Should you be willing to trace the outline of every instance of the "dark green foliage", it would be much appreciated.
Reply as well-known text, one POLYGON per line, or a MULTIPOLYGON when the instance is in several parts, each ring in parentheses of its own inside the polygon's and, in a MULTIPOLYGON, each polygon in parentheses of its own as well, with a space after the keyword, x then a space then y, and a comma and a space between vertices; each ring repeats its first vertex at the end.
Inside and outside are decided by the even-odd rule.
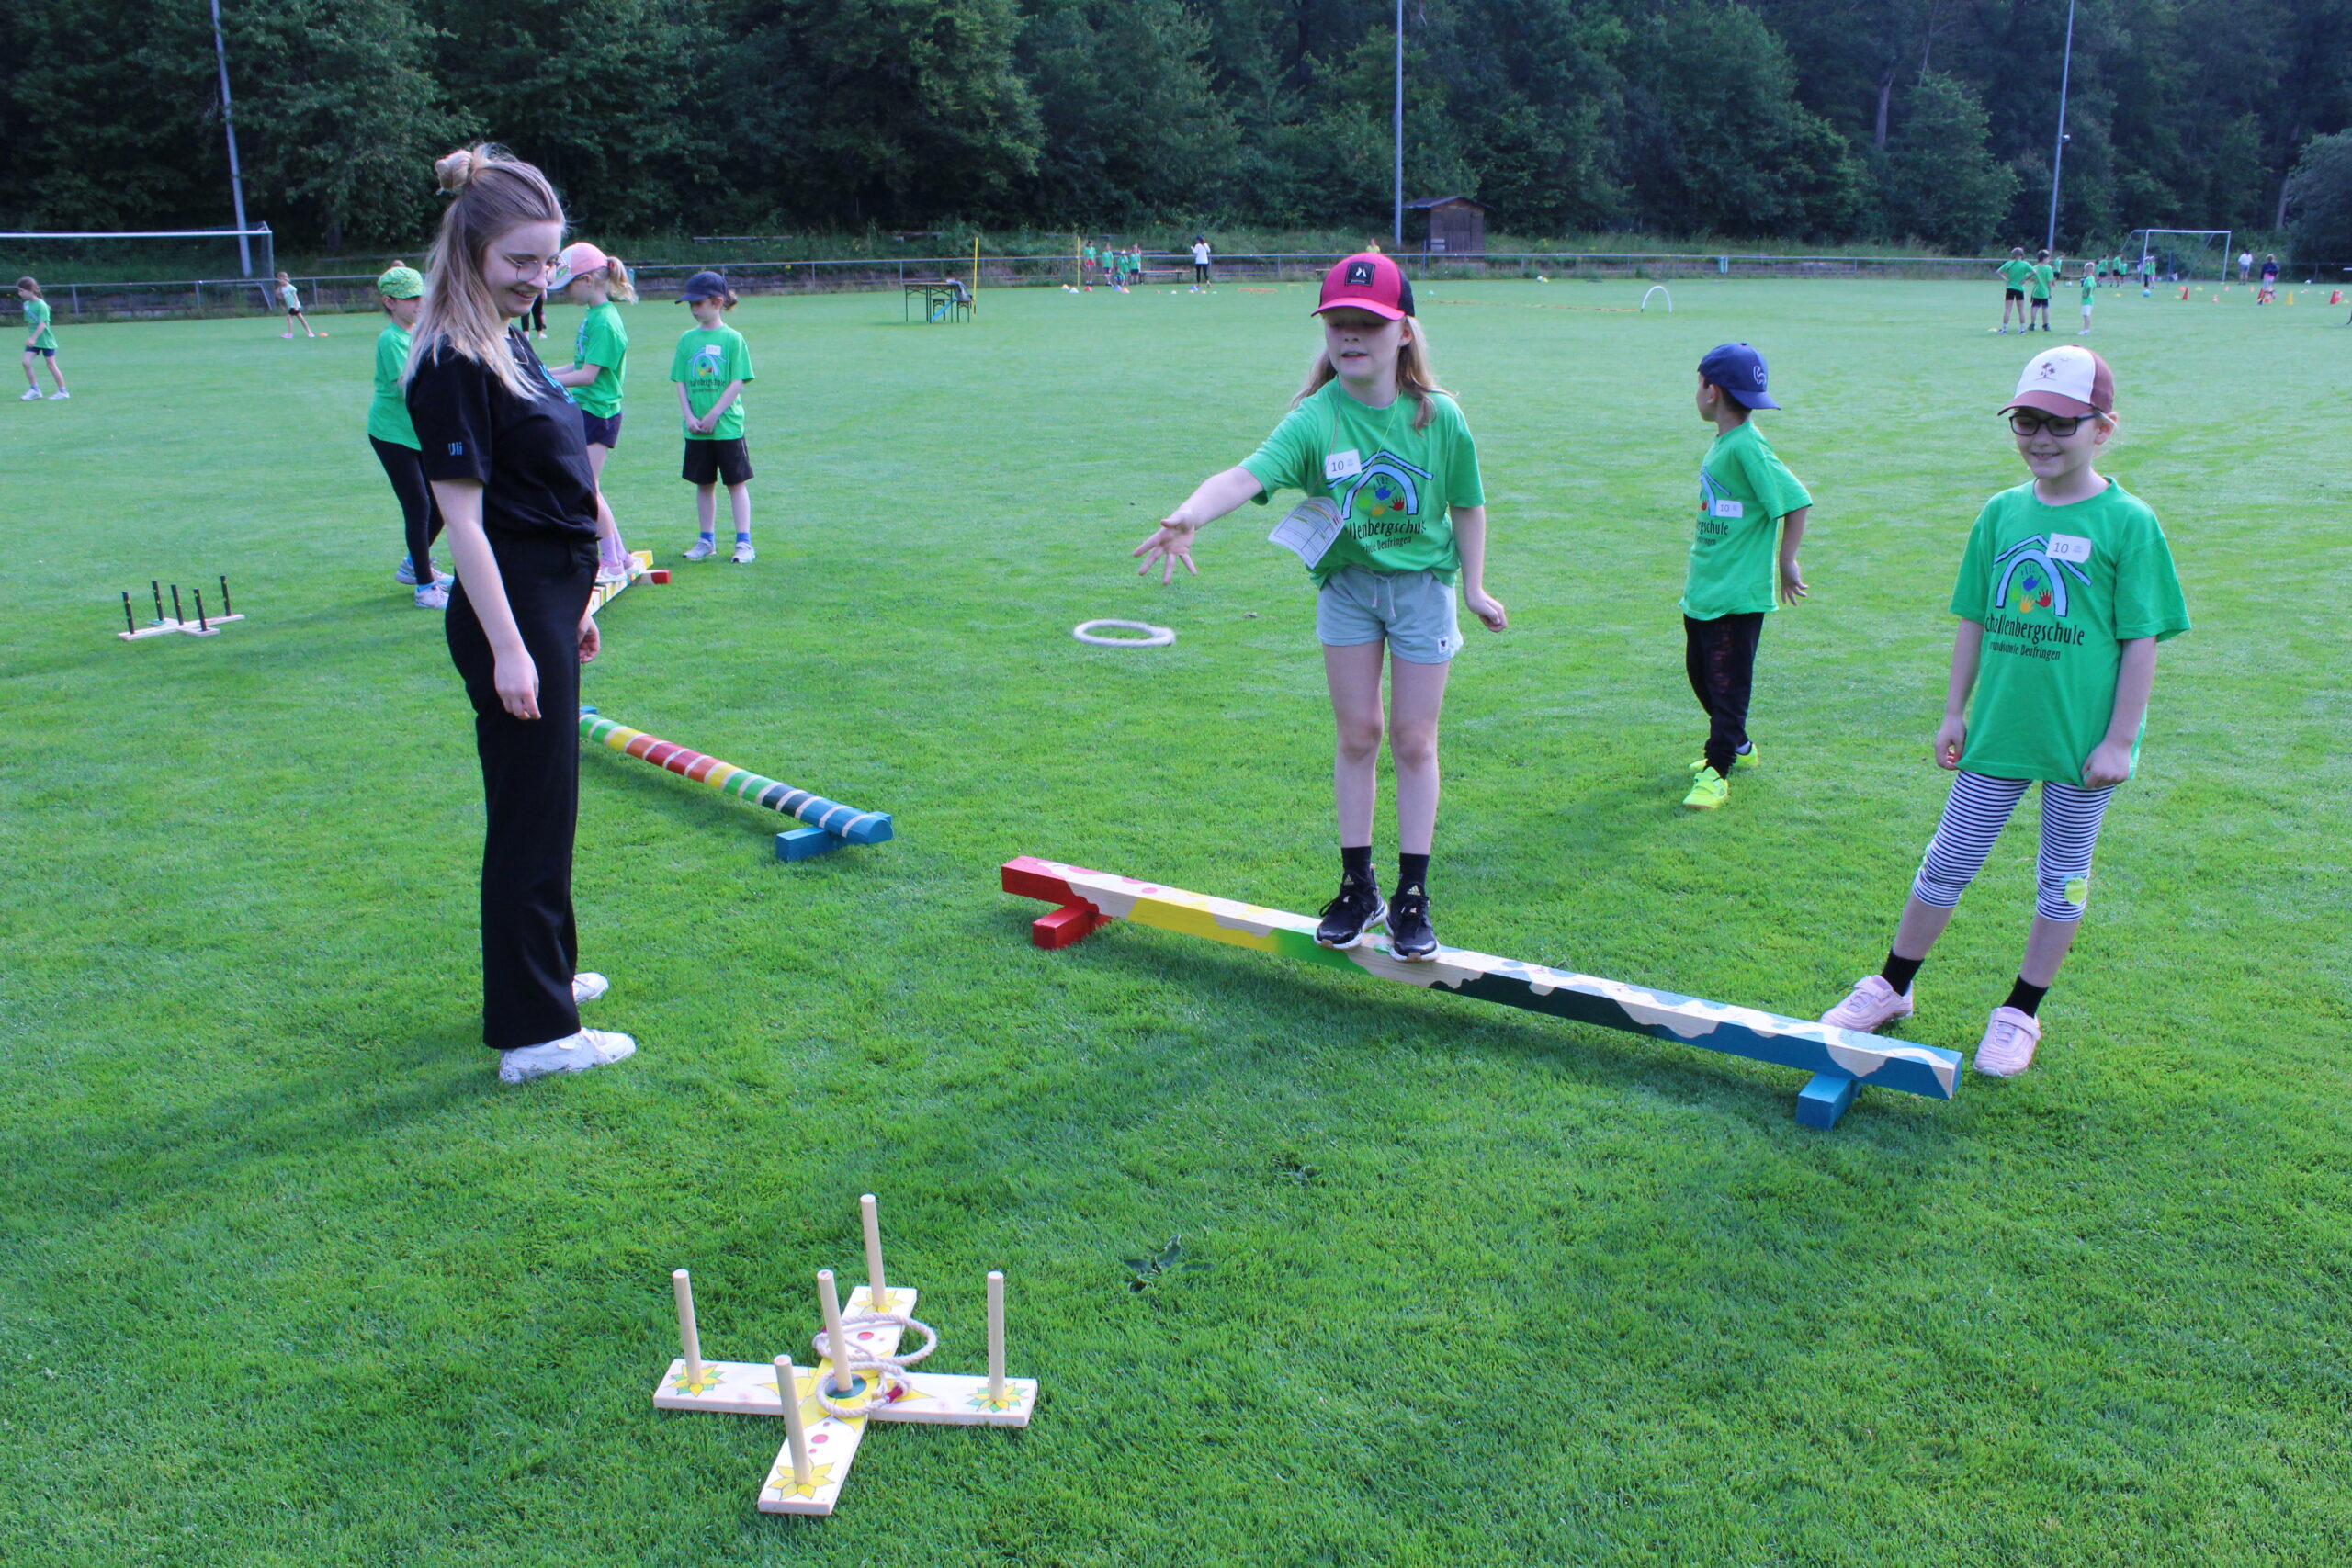
MULTIPOLYGON (((1114 231, 1219 221, 1384 233, 1393 198, 1395 0, 223 0, 251 209, 297 244, 413 243, 432 216, 428 158, 468 135, 501 140, 548 169, 583 225, 602 233, 940 229, 975 223, 1114 231)), ((1547 235, 1603 229, 1820 243, 1912 237, 1958 250, 2039 242, 2048 219, 2065 6, 2056 0, 1413 0, 1407 7, 1406 195, 1470 195, 1489 204, 1496 231, 1547 235)), ((2287 175, 2308 143, 2352 125, 2352 0, 2263 8, 2231 0, 2139 0, 2077 8, 2058 241, 2077 249, 2146 225, 2283 230, 2287 175)), ((210 30, 201 0, 61 0, 21 14, 0 67, 0 225, 110 227, 220 224, 229 213, 210 30)))
POLYGON ((2289 197, 2294 260, 2306 263, 2352 265, 2345 259, 2352 257, 2352 130, 2312 141, 2297 162, 2290 183, 2289 197))

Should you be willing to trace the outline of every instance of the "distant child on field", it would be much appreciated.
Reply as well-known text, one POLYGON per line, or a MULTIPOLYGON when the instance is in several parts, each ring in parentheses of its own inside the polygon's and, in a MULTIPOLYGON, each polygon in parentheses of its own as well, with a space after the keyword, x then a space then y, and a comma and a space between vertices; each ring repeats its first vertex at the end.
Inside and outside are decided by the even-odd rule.
POLYGON ((2051 331, 2049 314, 2052 285, 2057 271, 2047 250, 2038 251, 2035 264, 2030 270, 2028 287, 2031 317, 2027 329, 2031 332, 2037 324, 2042 332, 2051 331))
POLYGON ((291 282, 288 273, 281 271, 277 274, 277 296, 288 320, 288 330, 281 333, 281 337, 290 339, 294 334, 292 328, 299 324, 309 337, 324 335, 312 331, 301 306, 298 288, 291 282))
POLYGON ((757 558, 751 540, 751 511, 748 484, 754 476, 748 457, 741 389, 754 377, 745 338, 721 318, 739 299, 720 273, 704 270, 691 276, 678 302, 689 304, 697 325, 683 334, 673 354, 670 379, 676 384, 686 434, 682 478, 695 486, 699 538, 684 553, 686 560, 704 560, 715 556, 716 484, 723 482, 728 490, 735 529, 734 564, 748 564, 757 558))
POLYGON ((51 325, 51 310, 37 281, 29 276, 17 278, 15 288, 20 302, 28 335, 21 358, 29 387, 19 400, 43 400, 38 389, 37 366, 46 360, 54 388, 50 400, 67 400, 70 396, 56 357, 56 343, 51 325))
POLYGON ((2077 335, 2088 333, 2092 329, 2092 317, 2096 288, 2099 279, 2098 270, 2090 263, 2085 263, 2080 280, 2080 298, 2081 325, 2077 335))
POLYGON ((2260 271, 2260 285, 2256 303, 2261 304, 2274 303, 2276 299, 2276 286, 2279 269, 2274 254, 2266 254, 2260 271))
POLYGON ((2025 288, 2032 275, 2032 266, 2021 247, 2013 247, 2008 260, 1995 268, 2004 282, 2004 302, 2000 333, 2009 333, 2010 311, 2014 309, 2020 331, 2029 331, 2025 288))
POLYGON ((588 459, 598 486, 597 502, 600 510, 600 581, 626 579, 628 568, 625 547, 601 488, 601 475, 618 440, 628 344, 627 329, 613 300, 634 301, 637 296, 625 264, 584 241, 567 247, 560 256, 548 290, 587 308, 577 332, 572 365, 550 373, 580 410, 588 459))
POLYGON ((1133 552, 1170 580, 1178 560, 1193 570, 1191 550, 1198 527, 1278 490, 1302 490, 1310 499, 1281 528, 1319 590, 1316 621, 1338 734, 1333 774, 1342 871, 1338 894, 1323 908, 1315 940, 1329 948, 1351 948, 1385 920, 1395 958, 1423 961, 1437 954, 1427 883, 1440 788, 1438 729, 1450 661, 1463 643, 1456 621, 1455 580, 1470 610, 1494 632, 1506 628, 1506 609, 1484 591, 1487 515, 1475 442, 1456 403, 1435 383, 1409 283, 1390 256, 1366 253, 1344 258, 1324 278, 1317 310, 1324 339, 1286 418, 1243 464, 1211 476, 1133 552), (1393 898, 1382 900, 1371 864, 1377 763, 1383 731, 1383 652, 1390 667, 1386 728, 1396 775, 1399 874, 1393 898))
POLYGON ((2005 414, 2032 480, 1993 496, 1973 523, 1950 608, 1960 618, 1943 718, 1932 743, 1935 762, 1958 773, 1880 975, 1864 977, 1822 1021, 1862 1032, 1913 1014, 1912 982, 2025 791, 2041 783, 2036 911, 2018 977, 2007 1001, 1994 1010, 1973 1063, 1978 1072, 2010 1077, 2027 1069, 2041 1032, 2037 1010, 2074 941, 2086 904, 2093 852, 2113 790, 2133 773, 2160 643, 2190 626, 2166 539, 2151 508, 2092 466, 2116 427, 2112 375, 2103 360, 2084 346, 2047 349, 2028 365, 2005 414))
POLYGON ((454 577, 435 570, 430 549, 444 524, 423 468, 420 442, 408 410, 402 379, 412 351, 413 331, 423 304, 424 278, 416 270, 398 262, 376 280, 380 306, 390 320, 379 335, 374 362, 374 389, 366 423, 369 445, 379 457, 402 513, 406 553, 395 574, 397 582, 413 588, 415 608, 446 611, 454 577))
POLYGON ((1697 411, 1718 431, 1700 469, 1700 506, 1682 600, 1688 680, 1709 720, 1709 735, 1683 807, 1709 810, 1724 805, 1733 769, 1752 769, 1761 761, 1746 729, 1754 664, 1765 615, 1808 595, 1796 560, 1812 499, 1751 421, 1752 410, 1781 407, 1768 393, 1768 369, 1760 355, 1744 343, 1721 344, 1698 365, 1697 411))

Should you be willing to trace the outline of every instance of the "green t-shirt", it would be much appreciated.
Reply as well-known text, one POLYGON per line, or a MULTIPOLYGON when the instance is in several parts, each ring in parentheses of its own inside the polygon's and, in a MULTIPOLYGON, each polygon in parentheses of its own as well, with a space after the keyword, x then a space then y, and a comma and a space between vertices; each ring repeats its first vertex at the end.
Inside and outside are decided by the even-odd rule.
POLYGON ((412 333, 395 321, 388 324, 379 335, 374 361, 374 389, 367 419, 368 434, 379 440, 413 449, 422 449, 407 408, 401 378, 412 347, 412 333))
MULTIPOLYGON (((707 414, 731 382, 754 379, 747 344, 741 333, 722 323, 714 329, 692 328, 682 335, 674 353, 669 379, 686 386, 689 404, 696 419, 707 414)), ((712 430, 705 434, 687 429, 686 439, 730 440, 743 437, 745 399, 740 394, 712 430)))
POLYGON ((1702 460, 1697 520, 1681 604, 1682 613, 1693 619, 1709 620, 1730 615, 1776 610, 1776 552, 1780 519, 1812 502, 1811 496, 1781 459, 1751 419, 1718 435, 1702 460))
POLYGON ((2022 289, 2034 272, 2031 264, 2020 258, 2013 258, 1999 266, 1998 271, 2007 288, 2022 289))
POLYGON ((297 287, 289 282, 280 287, 277 291, 283 306, 288 311, 299 311, 300 308, 297 287))
POLYGON ((2093 299, 2098 278, 2087 273, 2080 278, 2081 299, 2087 303, 2093 299))
POLYGON ((2104 493, 2071 505, 2054 508, 2039 501, 2030 481, 1991 497, 1972 528, 1952 597, 1951 613, 1984 626, 1985 636, 1961 768, 1996 777, 2081 783, 2082 768, 2111 721, 2122 642, 2150 636, 2163 641, 2188 629, 2190 624, 2166 539, 2152 509, 2111 479, 2104 493))
POLYGON ((2030 299, 2039 300, 2047 299, 2050 296, 2050 286, 2054 275, 2054 268, 2045 264, 2033 266, 2030 270, 2031 280, 2029 290, 2030 299))
POLYGON ((573 365, 594 364, 602 367, 595 379, 570 389, 572 400, 585 412, 601 419, 619 413, 628 338, 617 308, 608 300, 589 308, 576 332, 573 365))
POLYGON ((23 299, 22 305, 27 332, 30 336, 28 344, 29 347, 55 349, 56 344, 51 326, 51 309, 44 299, 23 299))
POLYGON ((1430 570, 1451 585, 1461 564, 1449 508, 1485 504, 1475 441, 1457 404, 1446 393, 1430 394, 1431 415, 1424 429, 1413 429, 1420 400, 1403 392, 1386 409, 1373 409, 1351 397, 1336 378, 1300 402, 1242 465, 1263 487, 1256 500, 1262 504, 1274 491, 1294 489, 1337 502, 1348 521, 1309 574, 1318 586, 1346 566, 1357 565, 1390 574, 1430 570))

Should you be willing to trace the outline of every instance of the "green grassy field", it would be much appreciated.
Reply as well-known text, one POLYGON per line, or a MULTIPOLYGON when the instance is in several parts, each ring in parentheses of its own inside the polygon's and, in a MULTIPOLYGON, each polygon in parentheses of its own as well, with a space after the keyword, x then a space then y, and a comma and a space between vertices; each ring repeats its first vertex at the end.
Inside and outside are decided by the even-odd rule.
MULTIPOLYGON (((989 294, 974 326, 902 326, 885 296, 747 301, 759 563, 695 567, 666 367, 682 308, 636 306, 628 431, 606 481, 626 531, 680 569, 612 605, 588 697, 617 719, 898 819, 898 840, 786 867, 769 857, 776 819, 603 750, 582 758, 582 959, 616 981, 592 1020, 638 1036, 634 1060, 582 1077, 502 1089, 478 1041, 474 875, 481 809, 467 711, 435 618, 392 584, 399 520, 361 434, 374 321, 332 317, 319 344, 246 321, 63 330, 74 401, 4 406, 0 805, 0 1561, 30 1564, 2084 1564, 2341 1562, 2352 1550, 2345 908, 2346 333, 2338 310, 2104 297, 2094 341, 2117 367, 2125 425, 2109 468, 2165 517, 2198 627, 2164 649, 2141 775, 2110 813, 2090 917, 2028 1077, 1967 1080, 1950 1104, 1868 1090, 1834 1133, 1792 1124, 1795 1073, 1120 926, 1063 953, 1036 952, 995 867, 1024 852, 1303 911, 1329 895, 1329 724, 1306 583, 1253 510, 1206 535, 1197 581, 1147 586, 1125 558, 1155 515, 1274 424, 1313 343, 1305 293, 989 294), (855 1195, 881 1193, 894 1279, 921 1287, 944 1371, 979 1371, 982 1272, 1010 1275, 1012 1367, 1046 1390, 1028 1431, 879 1428, 830 1520, 757 1516, 775 1424, 649 1408, 674 1341, 666 1271, 695 1270, 707 1354, 748 1360, 806 1346, 816 1267, 858 1273, 855 1195), (216 638, 118 643, 119 590, 228 573, 247 620, 216 638), (1068 632, 1095 615, 1172 625, 1172 649, 1090 650, 1068 632), (1126 1265, 1181 1235, 1188 1265, 1138 1289, 1126 1265)), ((1452 685, 1435 893, 1440 932, 1460 945, 1809 1017, 1876 964, 1943 793, 1924 750, 1939 707, 1956 553, 1983 496, 2022 477, 1995 417, 2030 347, 1990 333, 1996 288, 1780 283, 1678 286, 1673 312, 1630 313, 1639 285, 1429 285, 1422 316, 1481 443, 1507 635, 1473 631, 1452 685), (1804 554, 1815 597, 1768 627, 1753 724, 1769 762, 1709 817, 1676 806, 1703 726, 1683 681, 1676 602, 1701 452, 1689 367, 1721 339, 1757 342, 1788 405, 1766 428, 1819 501, 1804 554)), ((1914 1039, 1966 1050, 2013 974, 2031 895, 2030 813, 2011 829, 1921 980, 1914 1039)))

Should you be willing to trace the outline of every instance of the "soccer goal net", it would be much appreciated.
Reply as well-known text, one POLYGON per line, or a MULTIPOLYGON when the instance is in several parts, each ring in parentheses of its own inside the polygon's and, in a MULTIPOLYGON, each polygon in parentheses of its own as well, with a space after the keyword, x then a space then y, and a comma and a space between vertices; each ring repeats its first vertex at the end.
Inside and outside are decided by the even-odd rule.
POLYGON ((2132 231, 2125 260, 2134 276, 2152 270, 2158 280, 2174 282, 2221 281, 2233 276, 2234 261, 2231 249, 2233 231, 2145 229, 2132 231))
POLYGON ((268 278, 275 272, 274 240, 268 226, 258 228, 163 231, 0 231, 0 268, 10 276, 30 275, 44 284, 117 284, 202 278, 268 278))

